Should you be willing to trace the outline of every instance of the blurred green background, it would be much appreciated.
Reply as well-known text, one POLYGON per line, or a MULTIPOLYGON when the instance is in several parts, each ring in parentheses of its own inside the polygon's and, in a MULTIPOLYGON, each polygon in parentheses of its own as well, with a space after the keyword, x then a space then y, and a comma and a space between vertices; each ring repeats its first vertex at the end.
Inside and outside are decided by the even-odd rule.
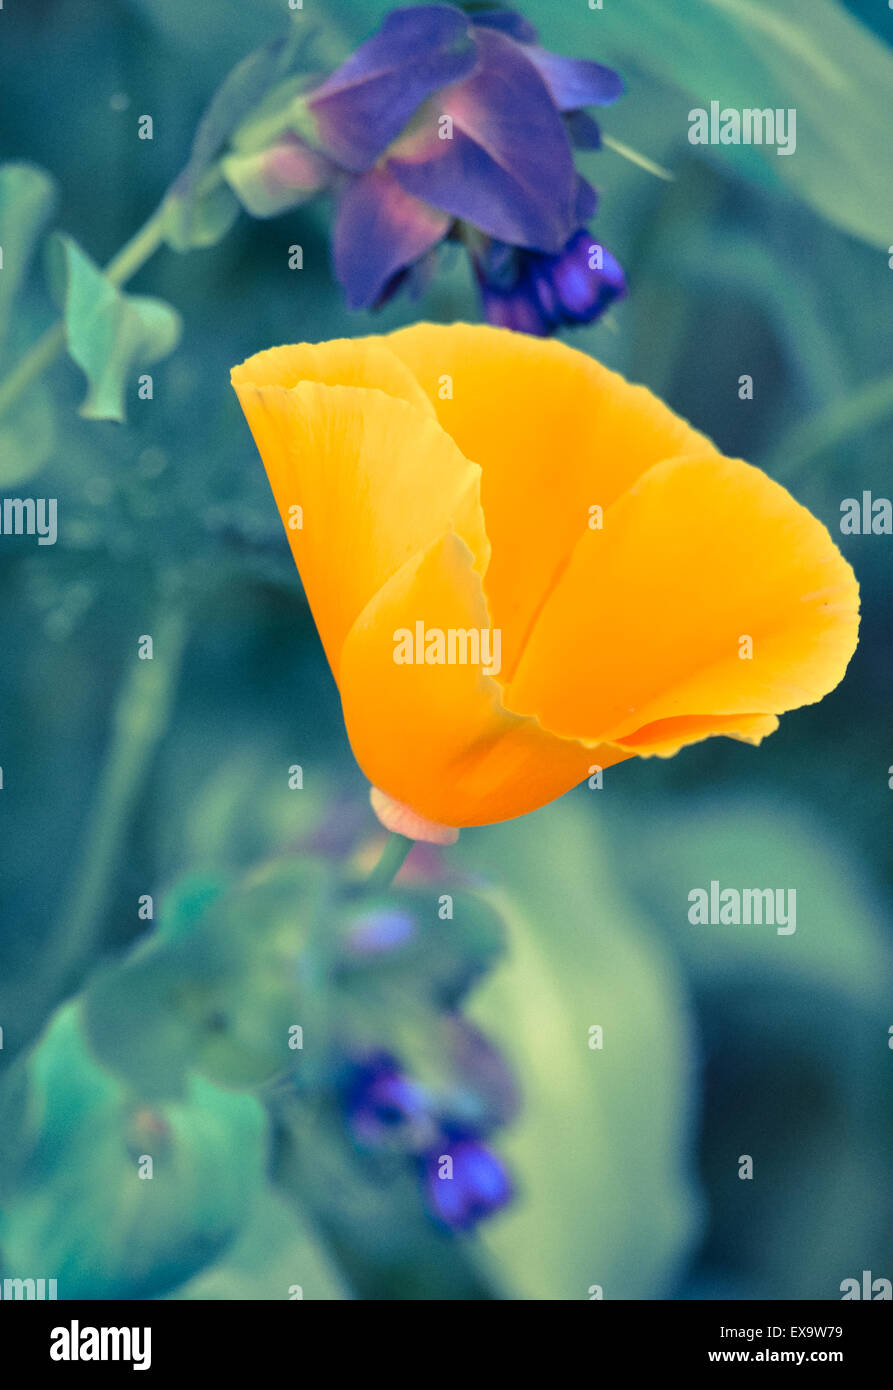
MULTIPOLYGON (((627 77, 628 95, 601 117, 604 130, 674 174, 660 179, 608 149, 579 159, 602 196, 595 228, 629 273, 630 295, 605 321, 567 340, 655 390, 728 453, 764 466, 830 527, 863 585, 862 641, 843 685, 817 707, 790 714, 761 750, 713 739, 669 760, 631 761, 524 821, 464 834, 446 860, 481 884, 505 921, 506 949, 466 1004, 515 1071, 520 1114, 494 1141, 517 1182, 515 1201, 460 1245, 508 1298, 612 1298, 839 1298, 843 1278, 893 1275, 890 928, 893 629, 890 582, 893 536, 839 536, 842 498, 889 495, 893 379, 891 121, 893 114, 893 15, 881 0, 843 6, 828 0, 605 0, 605 10, 533 0, 523 7, 551 49, 608 62, 627 77), (693 149, 687 142, 688 110, 718 98, 725 104, 798 108, 798 149, 791 159, 746 148, 693 149), (797 933, 689 926, 687 892, 712 881, 797 888, 797 933), (755 1180, 738 1180, 739 1155, 753 1155, 755 1180), (754 400, 739 400, 740 375, 754 377, 754 400), (591 1025, 605 1029, 604 1050, 589 1050, 591 1025)), ((243 216, 219 245, 181 255, 163 247, 131 286, 174 305, 183 319, 181 345, 155 368, 151 403, 128 381, 126 424, 79 418, 84 376, 71 362, 58 363, 0 426, 2 494, 59 498, 59 544, 0 539, 3 875, 0 963, 0 1275, 61 1276, 63 1296, 287 1297, 424 1296, 428 1232, 409 1221, 401 1274, 382 1279, 271 1178, 270 1139, 259 1099, 205 1067, 162 1112, 176 1181, 138 1210, 131 1156, 150 1140, 122 1132, 119 1079, 87 1044, 68 996, 88 991, 150 925, 137 916, 140 894, 161 898, 187 874, 236 875, 300 843, 332 805, 357 805, 361 834, 376 835, 340 718, 338 701, 255 450, 228 384, 229 366, 274 343, 378 332, 421 317, 444 321, 480 316, 466 263, 449 257, 420 305, 399 298, 378 315, 348 315, 330 271, 325 203, 263 223, 243 216), (154 662, 136 662, 140 635, 154 636, 154 662), (287 247, 304 246, 304 271, 288 270, 287 247), (304 791, 289 791, 288 766, 303 765, 304 791)), ((0 14, 0 158, 43 167, 58 187, 50 219, 103 265, 146 219, 185 162, 200 113, 231 66, 284 24, 284 0, 29 0, 0 14), (153 116, 154 139, 136 138, 141 114, 153 116)), ((304 3, 319 68, 335 66, 390 8, 377 0, 304 3)), ((55 316, 40 256, 8 315, 0 378, 55 316)), ((406 1210, 368 1195, 361 1242, 387 1244, 406 1210)), ((251 913, 233 927, 251 942, 251 913)))

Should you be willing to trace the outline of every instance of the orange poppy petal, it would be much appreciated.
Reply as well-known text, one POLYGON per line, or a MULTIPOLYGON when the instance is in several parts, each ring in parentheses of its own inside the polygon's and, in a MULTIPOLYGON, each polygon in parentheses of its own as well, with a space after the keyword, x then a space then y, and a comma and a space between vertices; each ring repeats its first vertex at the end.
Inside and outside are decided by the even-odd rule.
POLYGON ((435 413, 431 403, 412 372, 386 345, 387 339, 337 339, 317 344, 304 343, 282 346, 257 353, 232 370, 230 379, 237 392, 247 386, 278 386, 289 389, 306 380, 335 385, 377 388, 414 406, 423 414, 433 417, 435 413))
POLYGON ((504 636, 504 678, 510 679, 537 614, 581 535, 589 528, 592 506, 605 510, 654 463, 679 454, 710 451, 714 446, 643 387, 631 384, 590 357, 555 340, 545 340, 486 325, 441 326, 422 323, 379 339, 406 363, 429 396, 440 421, 466 456, 482 466, 481 499, 493 553, 484 583, 489 607, 504 636))
POLYGON ((266 470, 330 665, 337 680, 341 648, 347 632, 370 599, 407 560, 450 526, 467 542, 480 569, 485 568, 489 551, 479 500, 480 468, 468 461, 434 419, 403 399, 360 386, 323 384, 306 378, 291 388, 239 378, 234 383, 266 470))
POLYGON ((368 604, 344 643, 339 681, 347 730, 355 757, 372 785, 431 821, 450 826, 485 824, 524 814, 552 800, 582 780, 596 761, 606 766, 629 755, 620 750, 606 750, 606 760, 597 759, 592 750, 546 733, 535 720, 509 714, 503 707, 498 683, 473 664, 398 664, 393 657, 401 629, 414 635, 419 621, 425 632, 489 628, 489 620, 480 580, 469 548, 456 534, 448 533, 408 562, 368 604))
MULTIPOLYGON (((742 462, 711 455, 667 461, 654 467, 606 513, 603 530, 586 533, 542 612, 505 698, 510 709, 537 715, 546 727, 565 736, 617 741, 636 750, 637 731, 655 752, 666 733, 666 747, 730 729, 721 725, 727 716, 774 715, 818 700, 840 682, 857 642, 859 589, 852 571, 824 526, 760 470, 742 462), (660 729, 661 721, 694 718, 692 729, 660 729)), ((733 732, 747 738, 770 729, 740 723, 733 732)))
POLYGON ((742 742, 756 745, 778 728, 779 720, 775 715, 755 714, 686 716, 656 721, 617 742, 619 746, 634 755, 672 757, 684 747, 712 736, 722 734, 742 742))

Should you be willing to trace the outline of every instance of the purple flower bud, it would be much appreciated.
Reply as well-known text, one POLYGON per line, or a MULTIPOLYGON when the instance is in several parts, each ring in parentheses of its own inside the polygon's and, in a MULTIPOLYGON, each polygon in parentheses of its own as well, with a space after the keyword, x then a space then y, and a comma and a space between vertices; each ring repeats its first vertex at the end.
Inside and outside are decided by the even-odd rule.
POLYGON ((561 323, 588 323, 599 317, 614 300, 626 293, 625 275, 616 260, 591 235, 587 230, 583 229, 572 238, 562 255, 553 262, 546 272, 561 309, 561 323))
POLYGON ((358 1142, 369 1147, 395 1148, 405 1152, 418 1152, 432 1141, 435 1125, 431 1115, 429 1097, 424 1089, 405 1075, 394 1058, 386 1053, 378 1053, 351 1067, 342 1089, 344 1109, 350 1127, 358 1142))
POLYGON ((367 958, 385 954, 398 949, 412 939, 416 933, 416 923, 409 913, 398 909, 381 907, 367 912, 350 924, 347 935, 347 945, 350 955, 355 958, 367 958))
POLYGON ((584 229, 577 231, 559 256, 546 256, 493 243, 474 257, 487 322, 539 336, 547 336, 562 326, 593 322, 626 290, 625 278, 619 263, 584 229))
POLYGON ((508 1203, 513 1195, 513 1188, 507 1170, 497 1155, 476 1139, 462 1138, 447 1143, 440 1152, 429 1153, 424 1164, 424 1192, 431 1211, 440 1223, 452 1230, 468 1230, 482 1219, 493 1214, 508 1203))
POLYGON ((222 170, 225 178, 249 213, 257 217, 271 217, 298 206, 330 184, 338 172, 331 163, 292 132, 286 132, 271 146, 261 152, 250 154, 233 153, 222 161, 222 170))

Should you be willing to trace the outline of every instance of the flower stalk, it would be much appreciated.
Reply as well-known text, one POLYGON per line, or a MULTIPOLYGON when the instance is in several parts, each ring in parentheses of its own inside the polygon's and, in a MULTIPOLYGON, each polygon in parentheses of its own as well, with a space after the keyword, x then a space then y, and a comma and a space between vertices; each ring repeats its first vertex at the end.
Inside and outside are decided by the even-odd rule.
POLYGON ((396 833, 390 833, 379 860, 371 872, 366 882, 366 889, 371 892, 380 891, 390 885, 403 865, 415 843, 412 839, 396 833))
POLYGON ((73 969, 90 954, 97 937, 108 898, 109 883, 151 759, 165 731, 188 634, 188 625, 184 613, 178 608, 160 615, 153 628, 158 653, 151 662, 136 661, 122 683, 114 714, 113 730, 87 826, 86 839, 73 889, 65 898, 70 905, 47 949, 48 992, 63 989, 73 969))

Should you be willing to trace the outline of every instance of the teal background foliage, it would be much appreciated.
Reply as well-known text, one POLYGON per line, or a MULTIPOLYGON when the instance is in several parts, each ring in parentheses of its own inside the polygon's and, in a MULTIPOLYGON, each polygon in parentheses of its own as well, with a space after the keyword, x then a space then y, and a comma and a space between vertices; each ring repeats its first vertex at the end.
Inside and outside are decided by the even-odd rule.
MULTIPOLYGON (((0 494, 59 498, 59 543, 0 536, 2 904, 0 941, 0 1276, 58 1278, 61 1297, 290 1298, 493 1298, 703 1298, 839 1298, 841 1281, 865 1270, 891 1278, 891 1052, 892 536, 839 536, 840 501, 868 490, 889 497, 893 377, 893 189, 889 177, 893 12, 868 0, 634 0, 525 5, 550 49, 605 61, 627 77, 628 95, 599 118, 606 133, 673 174, 658 178, 610 149, 579 156, 602 198, 595 227, 629 272, 630 298, 567 340, 653 388, 729 453, 763 465, 833 530, 863 584, 863 639, 844 684, 820 705, 788 716, 761 750, 715 739, 667 761, 631 761, 523 821, 466 833, 444 856, 424 855, 404 885, 361 896, 379 836, 343 731, 337 698, 255 450, 228 384, 229 366, 273 343, 376 332, 413 320, 479 317, 466 263, 448 253, 420 305, 399 297, 378 315, 348 315, 331 276, 325 202, 258 222, 207 176, 230 121, 279 75, 276 56, 242 68, 192 149, 198 121, 227 72, 284 29, 283 0, 7 1, 0 19, 0 397, 22 355, 63 314, 71 352, 35 378, 0 419, 0 494), (515 1181, 514 1200, 473 1235, 447 1235, 429 1219, 407 1154, 365 1152, 337 1113, 333 1058, 368 1045, 392 1050, 446 1107, 487 1126, 515 1181), (688 145, 688 111, 717 97, 725 104, 797 108, 797 154, 688 145), (687 893, 710 882, 796 888, 798 931, 690 926, 687 893), (349 957, 352 913, 397 904, 418 923, 412 947, 364 964, 349 957), (506 1105, 491 1077, 469 1073, 455 1019, 496 1045, 515 1077, 518 1104, 506 1105), (189 174, 154 241, 125 249, 191 157, 189 174), (282 1041, 293 1023, 304 1026, 305 1049, 289 1055, 282 1041), (454 894, 453 921, 436 916, 441 893, 454 894), (137 661, 138 638, 153 636, 154 660, 137 661), (754 1181, 738 1180, 741 1154, 754 1157, 754 1181), (304 270, 288 270, 291 244, 303 246, 304 270), (754 400, 738 399, 743 373, 754 377, 754 400), (151 1182, 135 1176, 144 1154, 155 1160, 151 1182), (137 138, 141 115, 153 116, 153 140, 137 138), (153 920, 138 917, 140 895, 153 895, 153 920), (137 391, 142 372, 153 373, 152 400, 137 391), (289 789, 291 765, 303 766, 303 790, 289 789)), ((302 15, 313 67, 332 68, 387 12, 381 0, 306 1, 302 15)))

